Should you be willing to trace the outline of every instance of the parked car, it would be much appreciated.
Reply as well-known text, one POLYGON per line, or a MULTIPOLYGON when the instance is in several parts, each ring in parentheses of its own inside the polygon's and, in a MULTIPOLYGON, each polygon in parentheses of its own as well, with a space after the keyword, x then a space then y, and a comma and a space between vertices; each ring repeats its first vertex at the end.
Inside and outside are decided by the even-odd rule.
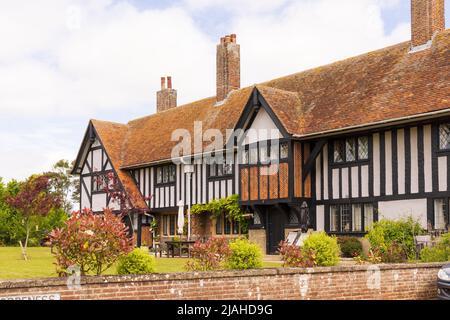
POLYGON ((445 265, 439 270, 438 275, 438 280, 437 284, 438 288, 438 298, 444 300, 450 300, 450 264, 446 264, 448 265, 445 265))

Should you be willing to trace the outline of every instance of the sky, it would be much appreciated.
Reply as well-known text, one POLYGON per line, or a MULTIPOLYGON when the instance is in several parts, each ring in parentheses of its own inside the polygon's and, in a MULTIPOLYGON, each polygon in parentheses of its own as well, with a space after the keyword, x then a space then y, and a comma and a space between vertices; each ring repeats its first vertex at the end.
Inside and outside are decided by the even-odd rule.
MULTIPOLYGON (((178 90, 178 105, 215 95, 215 49, 220 37, 227 34, 236 33, 238 42, 241 46, 241 86, 247 86, 381 48, 410 39, 410 0, 404 0, 130 0, 18 0, 14 1, 0 0, 0 177, 7 181, 14 178, 21 180, 32 174, 46 171, 59 159, 74 160, 90 118, 126 123, 132 119, 155 113, 156 93, 159 88, 161 76, 172 75, 174 88, 178 90)), ((449 9, 446 13, 447 27, 450 20, 449 9)), ((450 8, 450 0, 446 0, 446 8, 450 8)))

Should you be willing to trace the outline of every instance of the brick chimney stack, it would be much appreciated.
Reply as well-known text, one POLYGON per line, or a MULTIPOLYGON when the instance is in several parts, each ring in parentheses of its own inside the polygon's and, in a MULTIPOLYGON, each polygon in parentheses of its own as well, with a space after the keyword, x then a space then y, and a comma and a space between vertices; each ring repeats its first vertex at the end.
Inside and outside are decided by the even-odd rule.
POLYGON ((429 44, 435 34, 441 31, 445 30, 445 23, 444 4, 445 0, 411 0, 411 13, 412 35, 412 49, 429 44))
POLYGON ((157 113, 176 107, 177 107, 177 92, 176 90, 172 88, 172 79, 169 75, 167 78, 167 89, 166 86, 166 78, 164 77, 161 78, 161 90, 157 92, 157 113))
POLYGON ((216 97, 218 102, 225 100, 229 93, 232 91, 240 88, 240 46, 236 42, 236 34, 232 34, 221 38, 220 43, 217 47, 217 54, 216 61, 217 65, 216 76, 216 97))

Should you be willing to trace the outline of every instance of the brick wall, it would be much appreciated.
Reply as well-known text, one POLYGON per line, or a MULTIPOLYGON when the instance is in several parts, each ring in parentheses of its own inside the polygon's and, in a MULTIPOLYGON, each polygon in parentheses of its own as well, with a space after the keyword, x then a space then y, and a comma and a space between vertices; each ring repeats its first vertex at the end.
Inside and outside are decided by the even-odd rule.
POLYGON ((81 290, 69 289, 66 285, 66 279, 17 280, 0 282, 0 297, 46 294, 60 294, 61 299, 240 299, 348 299, 428 299, 436 297, 436 275, 442 264, 410 264, 367 266, 332 267, 308 269, 267 269, 243 271, 226 271, 202 273, 159 274, 138 276, 122 276, 86 277, 81 280, 81 290))

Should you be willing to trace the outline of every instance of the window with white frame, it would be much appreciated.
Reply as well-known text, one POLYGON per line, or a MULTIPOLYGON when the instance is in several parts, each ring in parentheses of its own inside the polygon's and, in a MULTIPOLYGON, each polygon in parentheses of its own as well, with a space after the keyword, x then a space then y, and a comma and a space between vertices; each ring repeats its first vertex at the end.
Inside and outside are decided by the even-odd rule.
POLYGON ((374 220, 374 210, 372 204, 341 204, 339 205, 332 205, 330 208, 330 232, 342 233, 359 232, 368 231, 372 227, 374 220))

